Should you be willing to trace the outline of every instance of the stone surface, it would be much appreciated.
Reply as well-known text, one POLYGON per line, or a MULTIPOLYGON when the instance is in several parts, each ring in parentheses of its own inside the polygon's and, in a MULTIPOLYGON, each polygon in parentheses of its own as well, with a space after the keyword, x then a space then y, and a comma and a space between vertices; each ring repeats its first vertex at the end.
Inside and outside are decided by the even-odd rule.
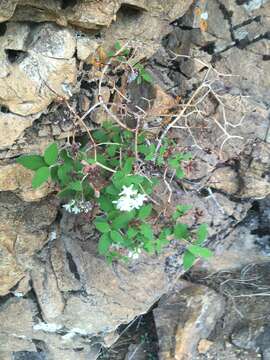
POLYGON ((8 192, 0 192, 0 208, 1 218, 6 220, 0 224, 0 254, 1 258, 0 267, 0 294, 4 295, 8 293, 10 288, 14 287, 25 275, 31 266, 32 256, 45 245, 48 240, 47 228, 54 221, 56 214, 56 207, 54 203, 45 201, 38 203, 25 203, 16 196, 8 192))
POLYGON ((18 164, 11 164, 9 165, 0 166, 0 191, 9 191, 17 193, 22 200, 30 202, 33 201, 37 201, 45 197, 49 194, 50 190, 49 184, 46 184, 41 187, 37 189, 33 189, 31 185, 32 179, 34 175, 33 171, 29 170, 18 164))
POLYGON ((25 129, 31 126, 34 120, 34 118, 28 117, 21 117, 17 115, 13 114, 7 114, 0 112, 0 149, 6 148, 12 145, 21 135, 25 129))
POLYGON ((201 339, 206 339, 214 328, 217 321, 222 315, 224 311, 225 303, 223 298, 212 290, 202 286, 191 285, 178 293, 169 294, 161 299, 157 308, 153 310, 159 341, 159 358, 162 360, 169 360, 173 358, 179 360, 193 360, 196 354, 198 345, 201 339))
POLYGON ((45 24, 39 25, 33 29, 28 25, 24 24, 8 23, 6 32, 0 39, 0 53, 1 69, 2 75, 0 79, 0 103, 5 106, 12 112, 16 114, 25 116, 38 113, 43 110, 55 99, 59 96, 69 97, 71 94, 71 88, 76 78, 76 67, 74 57, 76 42, 72 32, 66 29, 63 29, 51 24, 45 24))

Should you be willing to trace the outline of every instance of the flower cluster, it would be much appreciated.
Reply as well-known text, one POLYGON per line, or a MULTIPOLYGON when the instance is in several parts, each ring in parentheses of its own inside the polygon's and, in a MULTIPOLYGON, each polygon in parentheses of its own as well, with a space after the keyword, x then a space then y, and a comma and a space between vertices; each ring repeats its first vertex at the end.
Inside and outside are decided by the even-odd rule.
POLYGON ((139 209, 147 199, 147 196, 144 194, 138 193, 138 191, 134 189, 133 190, 133 185, 131 185, 127 187, 125 186, 124 185, 120 194, 119 193, 120 197, 117 201, 113 201, 114 204, 116 204, 116 208, 121 211, 126 211, 130 212, 134 209, 139 209))
POLYGON ((92 209, 92 205, 91 202, 87 201, 80 201, 72 200, 68 203, 63 205, 63 207, 67 212, 76 214, 83 213, 87 213, 92 209))

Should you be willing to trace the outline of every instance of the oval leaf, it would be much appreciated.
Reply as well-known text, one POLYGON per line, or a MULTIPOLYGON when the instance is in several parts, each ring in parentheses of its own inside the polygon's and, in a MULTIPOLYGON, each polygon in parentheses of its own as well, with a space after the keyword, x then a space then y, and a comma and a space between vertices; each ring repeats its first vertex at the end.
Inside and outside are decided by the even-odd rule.
POLYGON ((196 245, 191 245, 188 247, 188 251, 192 253, 194 255, 198 257, 208 258, 213 256, 213 252, 210 250, 206 248, 201 247, 196 245))
POLYGON ((183 257, 183 266, 185 271, 186 269, 186 271, 190 269, 193 265, 196 259, 196 257, 190 252, 186 250, 183 257))
POLYGON ((177 224, 174 228, 174 235, 177 239, 181 240, 182 239, 187 239, 189 235, 188 228, 189 227, 185 224, 177 224))
POLYGON ((119 244, 123 244, 124 243, 124 239, 121 234, 117 231, 113 231, 115 230, 111 231, 110 235, 112 240, 114 240, 112 241, 119 244))
POLYGON ((207 224, 201 224, 198 229, 197 236, 196 244, 199 245, 201 245, 206 239, 208 235, 208 229, 207 224))
POLYGON ((108 234, 103 234, 100 238, 98 246, 99 253, 102 255, 104 255, 108 252, 111 242, 110 238, 109 238, 108 234))
POLYGON ((36 170, 42 167, 45 167, 46 165, 42 156, 36 155, 23 155, 16 160, 16 162, 22 165, 26 168, 33 170, 36 170))
POLYGON ((40 167, 36 172, 34 177, 32 181, 32 186, 33 188, 37 188, 47 181, 50 175, 50 172, 48 167, 40 167))
POLYGON ((57 162, 58 155, 58 151, 57 144, 55 143, 53 143, 47 147, 44 153, 44 159, 45 161, 49 166, 55 164, 56 160, 57 162))
POLYGON ((146 205, 140 208, 139 213, 138 215, 139 219, 143 220, 144 219, 151 215, 152 210, 152 206, 153 205, 150 204, 146 205))
POLYGON ((96 220, 94 223, 98 231, 102 232, 103 233, 108 233, 110 231, 110 227, 108 223, 109 222, 104 221, 96 220))

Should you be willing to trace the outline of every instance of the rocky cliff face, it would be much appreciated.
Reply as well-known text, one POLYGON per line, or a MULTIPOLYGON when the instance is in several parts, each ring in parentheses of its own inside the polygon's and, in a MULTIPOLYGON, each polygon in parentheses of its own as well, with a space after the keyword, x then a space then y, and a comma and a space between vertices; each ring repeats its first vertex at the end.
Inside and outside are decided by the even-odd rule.
MULTIPOLYGON (((198 217, 210 226, 209 244, 218 254, 210 263, 198 263, 197 268, 206 272, 240 268, 248 263, 260 263, 269 259, 269 230, 265 220, 250 215, 258 201, 270 195, 270 134, 269 51, 270 1, 198 0, 114 0, 48 0, 3 0, 0 5, 0 209, 1 214, 0 237, 0 358, 4 360, 40 359, 53 360, 95 359, 100 348, 97 344, 108 346, 118 338, 117 328, 145 312, 164 294, 171 289, 183 271, 181 263, 181 249, 172 247, 157 257, 144 257, 127 265, 117 265, 112 268, 96 253, 97 236, 92 225, 63 213, 53 187, 49 184, 35 191, 31 187, 32 173, 15 163, 16 156, 27 153, 39 153, 53 140, 63 143, 74 132, 71 110, 60 100, 64 98, 82 115, 96 100, 96 82, 100 75, 93 65, 98 55, 110 50, 116 41, 128 42, 137 50, 136 59, 148 59, 148 68, 155 80, 155 88, 148 121, 156 121, 154 114, 162 113, 165 105, 173 106, 180 97, 187 101, 199 87, 204 93, 188 116, 183 116, 171 131, 183 148, 187 148, 194 153, 193 165, 183 183, 172 185, 178 203, 193 203, 195 208, 187 221, 192 225, 198 217)), ((86 120, 89 127, 96 127, 104 114, 95 113, 86 120)), ((130 96, 136 103, 143 94, 130 88, 130 96)), ((212 303, 218 302, 223 309, 223 300, 209 290, 212 303)), ((198 341, 212 331, 211 323, 201 336, 196 333, 198 341)), ((193 291, 202 299, 208 290, 202 289, 193 291)), ((186 344, 179 343, 178 353, 187 349, 186 344)))

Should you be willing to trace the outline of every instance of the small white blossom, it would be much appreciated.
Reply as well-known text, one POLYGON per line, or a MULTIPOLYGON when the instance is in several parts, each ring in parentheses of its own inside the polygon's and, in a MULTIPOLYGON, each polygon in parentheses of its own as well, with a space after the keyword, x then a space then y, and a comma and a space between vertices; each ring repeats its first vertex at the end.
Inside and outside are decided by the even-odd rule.
POLYGON ((63 205, 63 207, 67 212, 76 214, 83 213, 87 213, 92 209, 92 205, 91 202, 87 201, 80 201, 72 200, 68 203, 63 205))
POLYGON ((130 197, 133 196, 137 195, 138 191, 133 189, 133 184, 128 187, 124 186, 123 185, 122 190, 119 195, 122 196, 130 197))
POLYGON ((135 249, 135 251, 129 251, 127 256, 132 259, 134 260, 138 259, 141 253, 141 249, 135 249))
POLYGON ((139 209, 147 199, 147 196, 144 194, 139 194, 137 190, 133 189, 133 185, 128 186, 130 187, 123 186, 122 190, 119 195, 120 195, 120 197, 117 201, 113 201, 114 204, 116 204, 116 208, 121 211, 126 211, 130 212, 134 209, 139 209))

